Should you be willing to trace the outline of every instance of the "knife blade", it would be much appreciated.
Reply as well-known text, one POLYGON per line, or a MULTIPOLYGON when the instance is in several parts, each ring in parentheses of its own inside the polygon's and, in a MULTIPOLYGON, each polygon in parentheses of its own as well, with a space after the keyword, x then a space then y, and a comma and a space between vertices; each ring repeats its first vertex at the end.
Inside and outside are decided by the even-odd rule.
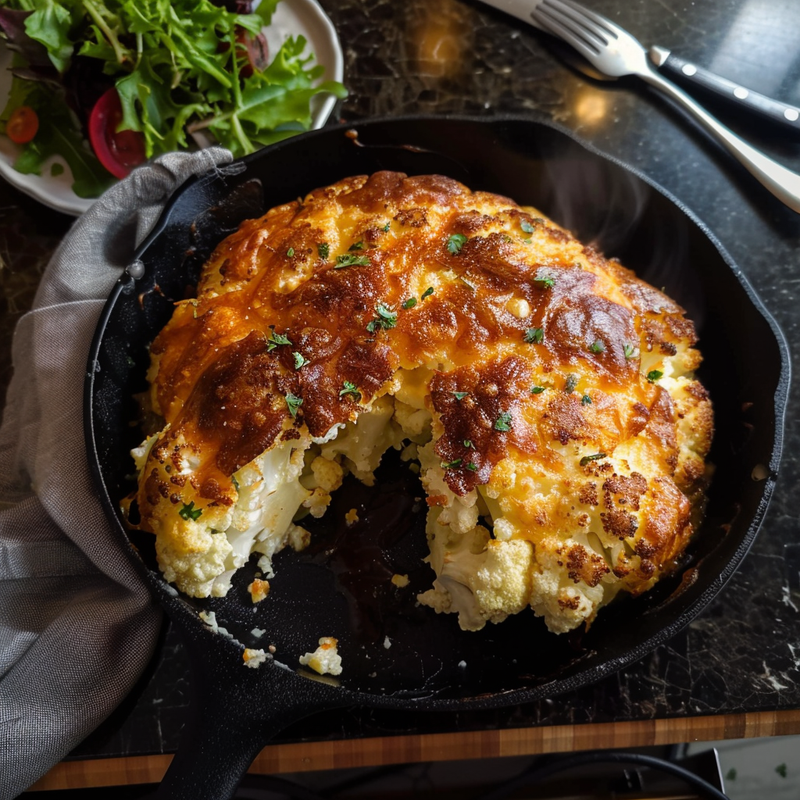
MULTIPOLYGON (((649 58, 661 72, 675 78, 687 88, 700 88, 731 104, 740 110, 756 113, 762 118, 800 134, 800 108, 774 99, 729 80, 691 62, 684 60, 666 48, 656 45, 649 48, 649 58)), ((511 15, 548 34, 531 16, 532 0, 480 0, 485 4, 511 15)), ((596 71, 587 63, 586 69, 579 65, 580 69, 591 77, 599 77, 596 71)), ((576 53, 572 61, 582 60, 576 53)))

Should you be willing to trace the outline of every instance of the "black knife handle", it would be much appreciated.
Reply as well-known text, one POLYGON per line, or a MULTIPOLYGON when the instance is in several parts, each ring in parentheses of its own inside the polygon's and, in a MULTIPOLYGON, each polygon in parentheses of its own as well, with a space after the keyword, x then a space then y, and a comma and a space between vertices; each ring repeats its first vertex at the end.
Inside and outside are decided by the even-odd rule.
POLYGON ((690 84, 701 87, 723 98, 736 104, 744 111, 756 112, 763 117, 784 127, 800 133, 800 108, 780 102, 747 88, 669 53, 663 60, 653 57, 660 71, 676 77, 685 85, 690 84))

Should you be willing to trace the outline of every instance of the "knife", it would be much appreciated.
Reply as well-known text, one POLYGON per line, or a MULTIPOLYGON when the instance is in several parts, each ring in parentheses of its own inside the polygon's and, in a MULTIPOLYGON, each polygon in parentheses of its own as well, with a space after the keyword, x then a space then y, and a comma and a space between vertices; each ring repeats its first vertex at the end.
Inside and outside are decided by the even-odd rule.
MULTIPOLYGON (((682 59, 664 47, 652 46, 649 51, 649 57, 659 70, 677 79, 686 87, 698 87, 732 104, 739 109, 757 113, 760 117, 800 133, 800 108, 776 100, 742 86, 693 63, 682 59)), ((531 16, 531 0, 480 0, 486 4, 518 18, 540 30, 544 30, 531 16)), ((590 67, 589 74, 594 74, 590 67)))

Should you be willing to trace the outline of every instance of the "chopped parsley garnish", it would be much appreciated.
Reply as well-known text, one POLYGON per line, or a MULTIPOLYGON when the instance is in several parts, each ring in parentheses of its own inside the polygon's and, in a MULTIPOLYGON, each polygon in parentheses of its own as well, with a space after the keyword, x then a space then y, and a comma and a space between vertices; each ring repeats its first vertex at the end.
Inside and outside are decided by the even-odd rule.
POLYGON ((433 287, 429 287, 422 293, 421 298, 423 300, 430 296, 434 293, 434 289, 433 287))
POLYGON ((512 423, 512 417, 511 413, 507 412, 502 412, 494 424, 494 429, 500 431, 510 431, 512 423))
POLYGON ((457 233, 450 236, 447 242, 447 248, 448 252, 454 255, 458 254, 461 250, 463 246, 467 241, 467 236, 457 233))
POLYGON ((390 229, 391 222, 387 222, 382 228, 383 232, 388 232, 390 229))
POLYGON ((356 251, 363 250, 365 249, 365 245, 363 241, 360 241, 355 243, 349 247, 349 251, 356 251))
POLYGON ((380 301, 376 307, 378 317, 372 321, 367 326, 367 330, 372 333, 381 328, 386 329, 390 329, 395 327, 397 323, 397 313, 380 301))
POLYGON ((240 486, 238 481, 235 475, 231 475, 231 480, 237 492, 240 490, 240 486))
POLYGON ((463 445, 468 449, 475 449, 475 447, 471 440, 467 439, 463 440, 463 445))
POLYGON ((579 381, 578 375, 570 374, 567 378, 565 382, 564 391, 569 394, 575 389, 579 381))
POLYGON ((523 338, 525 342, 530 343, 534 343, 538 344, 543 342, 543 328, 528 328, 525 333, 523 338))
POLYGON ((347 254, 337 256, 335 268, 338 269, 344 268, 350 266, 369 266, 370 262, 368 256, 358 256, 347 254))
POLYGON ((273 329, 268 339, 268 351, 274 350, 277 346, 292 345, 292 342, 283 334, 276 334, 273 329))
POLYGON ((543 393, 545 391, 545 387, 541 386, 535 386, 530 389, 530 393, 535 395, 543 393))
POLYGON ((450 392, 455 398, 458 401, 462 400, 464 397, 468 396, 469 392, 457 391, 450 392))
POLYGON ((349 381, 343 381, 343 389, 339 392, 339 396, 341 397, 349 395, 352 395, 355 401, 359 401, 362 396, 356 385, 349 381))
POLYGON ((319 256, 321 259, 326 260, 329 256, 330 247, 328 243, 320 243, 317 247, 319 256))
POLYGON ((663 377, 663 371, 655 369, 647 373, 646 377, 648 381, 652 383, 659 380, 663 377))
POLYGON ((555 279, 552 275, 542 274, 541 275, 537 274, 537 277, 534 278, 533 282, 537 287, 542 288, 552 289, 555 284, 555 279))
POLYGON ((294 362, 294 366, 295 370, 298 370, 309 362, 301 353, 297 352, 293 352, 292 354, 294 362))
POLYGON ((584 405, 588 405, 592 403, 592 399, 588 394, 584 394, 581 399, 581 403, 584 405))
POLYGON ((503 234, 502 239, 505 243, 512 243, 513 241, 512 237, 506 234, 503 234))
POLYGON ((293 418, 295 418, 298 410, 303 405, 303 399, 291 393, 286 393, 285 399, 289 412, 293 418))
POLYGON ((597 339, 590 345, 589 350, 593 353, 597 354, 605 352, 605 344, 601 340, 597 339))
POLYGON ((584 456, 580 461, 580 466, 585 466, 593 461, 605 458, 608 455, 604 452, 600 452, 595 454, 584 456))
POLYGON ((286 252, 286 257, 291 258, 295 255, 295 251, 293 247, 290 247, 286 252))
POLYGON ((623 350, 625 358, 629 360, 635 357, 636 353, 636 348, 631 344, 625 342, 623 350))
POLYGON ((533 233, 535 229, 533 225, 527 220, 522 220, 520 224, 521 224, 521 228, 523 232, 528 233, 533 233))
POLYGON ((478 466, 471 462, 466 465, 466 468, 470 470, 470 471, 477 472, 478 470, 478 466))
POLYGON ((462 458, 458 458, 454 460, 449 462, 441 462, 441 468, 446 469, 454 468, 460 466, 462 462, 462 458))
POLYGON ((188 504, 183 504, 178 514, 185 520, 197 521, 202 514, 202 508, 194 508, 194 500, 188 504))
POLYGON ((414 307, 417 303, 417 299, 414 297, 410 297, 402 303, 402 308, 407 310, 414 307))

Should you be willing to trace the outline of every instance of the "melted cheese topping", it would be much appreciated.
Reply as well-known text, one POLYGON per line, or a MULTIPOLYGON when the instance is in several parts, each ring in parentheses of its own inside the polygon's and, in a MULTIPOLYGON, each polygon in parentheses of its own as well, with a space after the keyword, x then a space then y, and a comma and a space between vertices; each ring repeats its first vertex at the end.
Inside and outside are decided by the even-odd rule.
MULTIPOLYGON (((230 532, 251 530, 241 521, 242 475, 252 495, 270 478, 262 462, 269 450, 280 474, 297 485, 295 496, 274 512, 287 529, 298 504, 322 514, 346 467, 366 481, 386 447, 411 442, 409 458, 419 457, 431 509, 432 564, 442 580, 464 535, 484 555, 503 542, 516 541, 527 572, 514 605, 530 605, 548 618, 589 619, 620 587, 636 593, 649 587, 686 545, 702 492, 713 417, 706 392, 691 374, 700 362, 693 327, 678 304, 531 209, 439 176, 411 177, 387 172, 349 178, 246 222, 219 246, 203 271, 195 299, 183 301, 152 346, 151 405, 167 425, 139 455, 142 466, 138 504, 143 526, 164 540, 160 551, 197 556, 189 567, 164 570, 183 590, 208 595, 213 577, 244 563, 230 532), (545 591, 540 577, 550 569, 568 577, 545 591), (309 447, 316 454, 315 480, 301 462, 309 447), (479 513, 494 522, 493 537, 478 522, 479 513), (367 414, 383 421, 368 435, 367 414)), ((488 592, 476 584, 469 575, 442 581, 422 600, 442 611, 460 610, 462 626, 475 627, 509 613, 505 606, 493 614, 488 592), (454 581, 477 598, 476 622, 455 600, 454 581)))

